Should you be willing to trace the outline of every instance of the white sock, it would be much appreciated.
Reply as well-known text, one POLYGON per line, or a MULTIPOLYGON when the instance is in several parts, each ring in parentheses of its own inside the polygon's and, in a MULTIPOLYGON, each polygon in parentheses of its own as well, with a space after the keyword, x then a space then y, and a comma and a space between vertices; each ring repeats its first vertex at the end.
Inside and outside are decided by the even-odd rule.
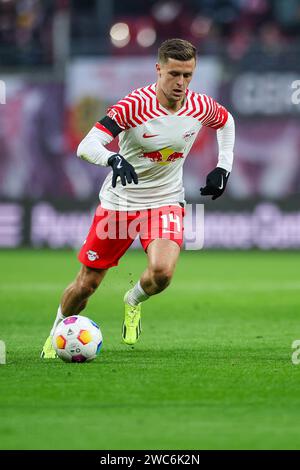
POLYGON ((65 319, 65 317, 62 313, 61 309, 61 305, 59 305, 55 321, 54 322, 53 326, 50 333, 50 336, 53 336, 55 330, 58 325, 61 321, 65 319))
POLYGON ((148 299, 151 296, 147 295, 141 286, 140 281, 138 281, 136 285, 129 291, 125 300, 129 305, 136 306, 140 303, 148 299))

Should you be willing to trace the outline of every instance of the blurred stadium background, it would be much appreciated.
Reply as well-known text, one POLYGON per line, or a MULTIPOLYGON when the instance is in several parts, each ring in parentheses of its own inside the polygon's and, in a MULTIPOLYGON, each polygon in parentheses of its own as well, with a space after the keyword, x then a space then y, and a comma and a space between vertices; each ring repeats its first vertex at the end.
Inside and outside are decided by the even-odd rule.
MULTIPOLYGON (((191 0, 177 1, 151 0, 144 3, 131 0, 0 0, 0 75, 2 91, 0 109, 0 247, 22 246, 62 248, 79 246, 84 238, 98 199, 97 194, 107 170, 89 165, 75 158, 77 145, 94 123, 103 116, 107 107, 136 87, 155 81, 156 49, 165 38, 182 37, 195 44, 199 52, 198 68, 190 88, 211 95, 227 107, 236 119, 237 134, 234 167, 226 195, 215 203, 206 202, 205 248, 231 248, 294 249, 300 247, 300 214, 298 200, 300 188, 300 142, 299 123, 300 105, 292 101, 292 83, 300 77, 300 0, 191 0)), ((203 129, 185 165, 186 198, 188 202, 199 202, 199 189, 207 173, 215 165, 217 148, 214 130, 203 129)))

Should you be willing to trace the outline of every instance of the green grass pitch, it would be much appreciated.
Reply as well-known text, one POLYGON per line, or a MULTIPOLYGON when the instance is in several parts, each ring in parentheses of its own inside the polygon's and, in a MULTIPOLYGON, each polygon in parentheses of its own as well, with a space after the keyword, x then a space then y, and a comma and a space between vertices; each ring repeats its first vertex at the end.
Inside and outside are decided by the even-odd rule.
POLYGON ((41 347, 50 330, 61 294, 65 286, 74 278, 79 266, 74 251, 1 251, 0 297, 1 301, 0 338, 7 343, 8 363, 0 366, 0 449, 300 449, 300 366, 292 365, 292 341, 300 339, 299 300, 300 290, 299 253, 223 252, 182 252, 172 284, 165 292, 147 301, 143 309, 143 333, 139 342, 133 349, 121 343, 122 297, 132 282, 137 280, 146 264, 144 252, 129 252, 121 261, 119 266, 110 271, 84 313, 100 324, 105 339, 99 358, 89 364, 66 364, 59 360, 44 361, 39 358, 41 347))

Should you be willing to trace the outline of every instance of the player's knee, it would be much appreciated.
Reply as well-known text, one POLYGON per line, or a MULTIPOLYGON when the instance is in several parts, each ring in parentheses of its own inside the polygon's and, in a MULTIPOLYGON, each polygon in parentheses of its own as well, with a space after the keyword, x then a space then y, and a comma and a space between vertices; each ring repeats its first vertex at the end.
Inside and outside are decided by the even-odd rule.
POLYGON ((89 297, 94 293, 97 288, 97 285, 93 282, 88 281, 84 280, 85 281, 80 281, 78 284, 78 292, 79 296, 83 299, 85 299, 89 297))
POLYGON ((101 279, 100 275, 96 272, 92 271, 93 270, 84 269, 84 272, 79 275, 79 277, 77 281, 77 286, 78 292, 80 296, 83 300, 88 298, 89 297, 95 292, 99 285, 101 281, 101 279))
POLYGON ((172 278, 172 270, 167 267, 160 266, 152 268, 152 278, 157 287, 161 290, 165 289, 170 283, 172 278))

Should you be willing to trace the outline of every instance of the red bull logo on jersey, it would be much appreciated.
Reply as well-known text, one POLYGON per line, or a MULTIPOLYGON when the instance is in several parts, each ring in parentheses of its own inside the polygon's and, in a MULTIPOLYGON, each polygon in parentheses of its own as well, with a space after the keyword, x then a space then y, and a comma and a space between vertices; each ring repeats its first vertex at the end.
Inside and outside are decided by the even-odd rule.
POLYGON ((146 158, 148 158, 153 162, 157 163, 161 165, 166 165, 171 163, 175 161, 180 158, 183 158, 183 153, 174 151, 174 149, 168 147, 156 151, 150 152, 146 152, 142 155, 146 158))

